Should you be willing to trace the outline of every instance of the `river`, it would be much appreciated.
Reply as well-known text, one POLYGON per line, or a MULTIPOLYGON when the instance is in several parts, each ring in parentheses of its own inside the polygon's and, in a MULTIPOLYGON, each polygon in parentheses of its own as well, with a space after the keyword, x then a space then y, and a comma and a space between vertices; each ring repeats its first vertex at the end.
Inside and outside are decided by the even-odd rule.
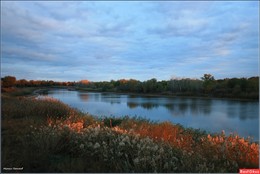
POLYGON ((259 101, 245 101, 221 99, 208 99, 181 97, 150 97, 133 95, 110 93, 90 92, 70 91, 63 89, 58 90, 53 90, 49 91, 48 96, 58 99, 63 102, 82 111, 89 113, 96 116, 113 116, 118 117, 127 115, 131 117, 138 116, 146 118, 155 121, 169 121, 176 124, 178 123, 186 127, 190 127, 205 130, 211 133, 220 133, 223 129, 227 134, 234 133, 246 138, 248 136, 253 137, 255 141, 259 140, 259 101))

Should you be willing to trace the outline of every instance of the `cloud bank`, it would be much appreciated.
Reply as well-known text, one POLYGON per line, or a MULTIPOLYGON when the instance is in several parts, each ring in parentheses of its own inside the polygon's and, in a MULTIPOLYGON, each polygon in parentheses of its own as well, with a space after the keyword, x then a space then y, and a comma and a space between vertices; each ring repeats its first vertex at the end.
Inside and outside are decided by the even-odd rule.
POLYGON ((28 2, 2 1, 1 6, 1 76, 13 75, 20 79, 41 79, 63 81, 77 81, 83 79, 97 81, 126 78, 132 78, 140 80, 155 78, 159 80, 168 80, 173 76, 199 78, 205 73, 212 73, 216 78, 235 77, 249 77, 258 75, 259 41, 259 2, 255 1, 249 2, 212 2, 208 1, 196 2, 165 1, 159 2, 119 2, 82 1, 72 2, 64 1, 28 2))

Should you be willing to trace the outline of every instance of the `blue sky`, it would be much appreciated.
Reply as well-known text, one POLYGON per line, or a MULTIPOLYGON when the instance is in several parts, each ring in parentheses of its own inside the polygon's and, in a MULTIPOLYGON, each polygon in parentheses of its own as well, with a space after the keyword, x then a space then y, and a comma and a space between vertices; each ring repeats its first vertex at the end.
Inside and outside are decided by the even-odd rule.
POLYGON ((143 81, 153 78, 160 80, 168 80, 173 77, 201 78, 206 72, 214 75, 216 79, 225 78, 258 76, 259 54, 259 1, 233 1, 229 2, 223 1, 193 1, 189 2, 173 1, 126 1, 122 2, 118 1, 87 1, 78 1, 74 2, 64 1, 16 1, 1 1, 1 76, 11 75, 21 79, 68 81, 77 81, 83 79, 87 79, 91 81, 106 81, 131 78, 143 81))

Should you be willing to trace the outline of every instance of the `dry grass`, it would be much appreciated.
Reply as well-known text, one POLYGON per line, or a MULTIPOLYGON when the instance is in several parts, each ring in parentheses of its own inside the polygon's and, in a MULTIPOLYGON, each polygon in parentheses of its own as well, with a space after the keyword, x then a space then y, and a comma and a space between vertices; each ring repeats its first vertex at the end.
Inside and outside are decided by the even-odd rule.
MULTIPOLYGON (((202 157, 199 159, 208 163, 213 163, 215 169, 217 164, 220 168, 225 165, 232 166, 235 168, 259 168, 259 144, 255 143, 252 143, 251 139, 245 139, 236 135, 232 135, 226 136, 224 131, 220 134, 214 136, 200 130, 186 129, 179 125, 173 125, 172 123, 166 122, 158 124, 152 124, 148 122, 145 122, 141 124, 133 120, 129 121, 126 123, 121 125, 124 129, 130 128, 134 134, 138 134, 144 137, 149 137, 153 139, 158 141, 162 141, 166 142, 188 154, 190 160, 199 160, 198 157, 202 157), (225 164, 222 162, 226 162, 225 164)), ((231 169, 235 172, 232 168, 231 169)))
POLYGON ((6 97, 2 97, 2 166, 24 166, 23 172, 137 172, 228 172, 238 173, 239 168, 259 168, 259 144, 253 143, 238 136, 227 136, 223 133, 218 135, 209 135, 201 131, 190 129, 185 129, 181 126, 167 122, 161 123, 154 123, 138 118, 129 118, 127 117, 98 119, 80 112, 56 100, 48 98, 38 100, 34 99, 6 97))

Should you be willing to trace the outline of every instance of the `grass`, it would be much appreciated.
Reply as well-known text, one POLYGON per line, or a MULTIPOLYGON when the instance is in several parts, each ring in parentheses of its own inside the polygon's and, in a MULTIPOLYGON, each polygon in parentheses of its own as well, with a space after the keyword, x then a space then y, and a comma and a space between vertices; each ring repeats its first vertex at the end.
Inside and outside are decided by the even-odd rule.
POLYGON ((224 173, 228 172, 237 173, 240 168, 259 168, 259 144, 253 143, 249 140, 234 135, 226 136, 223 132, 216 135, 211 135, 199 130, 189 129, 185 129, 180 125, 176 125, 168 122, 160 123, 153 122, 140 118, 120 117, 122 118, 108 117, 98 118, 88 115, 68 106, 57 100, 50 98, 37 99, 2 96, 2 167, 23 167, 22 172, 89 172, 93 173, 100 172, 171 172, 213 172, 224 173))
POLYGON ((2 96, 7 96, 11 97, 9 96, 16 97, 23 97, 32 95, 36 95, 33 93, 36 92, 37 90, 37 92, 42 94, 46 94, 47 92, 50 88, 46 87, 44 87, 40 89, 38 88, 40 87, 24 87, 20 88, 13 87, 9 88, 1 88, 2 94, 2 96))

